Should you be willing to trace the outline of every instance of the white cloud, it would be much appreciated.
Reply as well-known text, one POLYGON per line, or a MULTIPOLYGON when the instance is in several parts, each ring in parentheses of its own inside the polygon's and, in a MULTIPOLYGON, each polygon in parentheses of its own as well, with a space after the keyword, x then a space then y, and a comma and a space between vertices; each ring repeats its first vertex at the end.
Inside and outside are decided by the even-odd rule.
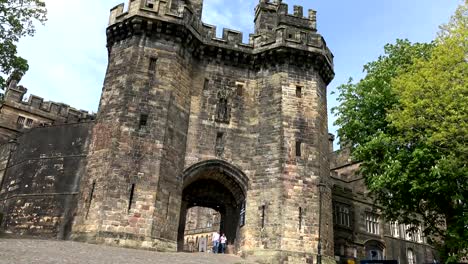
POLYGON ((19 45, 19 54, 28 60, 30 69, 23 79, 21 83, 28 88, 30 93, 35 94, 49 100, 67 103, 74 107, 91 111, 96 111, 99 100, 103 80, 107 63, 107 57, 105 29, 107 25, 110 8, 124 0, 113 0, 103 1, 83 0, 72 2, 60 0, 45 0, 48 10, 48 20, 45 26, 39 25, 35 36, 21 41, 19 45))

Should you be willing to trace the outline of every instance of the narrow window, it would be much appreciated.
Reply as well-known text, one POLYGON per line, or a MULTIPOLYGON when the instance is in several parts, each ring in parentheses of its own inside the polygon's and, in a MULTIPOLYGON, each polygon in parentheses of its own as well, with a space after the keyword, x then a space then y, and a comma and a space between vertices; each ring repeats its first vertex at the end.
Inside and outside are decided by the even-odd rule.
POLYGON ((293 36, 292 34, 289 34, 289 35, 290 40, 293 36))
POLYGON ((17 120, 17 124, 21 125, 22 126, 23 126, 25 121, 25 117, 19 116, 17 120))
POLYGON ((215 151, 217 156, 221 156, 223 154, 224 150, 224 146, 223 141, 224 133, 222 132, 217 132, 216 140, 215 151))
POLYGON ((204 84, 203 88, 204 90, 208 90, 209 86, 209 79, 206 79, 204 80, 204 84))
POLYGON ((243 86, 242 84, 238 84, 237 87, 237 96, 242 97, 243 95, 243 86))
POLYGON ((96 183, 95 179, 92 184, 92 185, 89 197, 88 206, 85 218, 86 220, 88 217, 89 211, 91 207, 93 197, 96 183))
POLYGON ((174 130, 172 128, 168 128, 168 137, 167 135, 168 140, 167 140, 169 145, 173 145, 174 141, 174 130))
POLYGON ((399 237, 400 235, 399 229, 399 225, 398 221, 394 222, 391 222, 390 225, 391 235, 394 237, 399 237))
POLYGON ((301 143, 300 141, 296 141, 296 157, 301 157, 301 143))
POLYGON ((168 219, 169 208, 170 204, 171 194, 170 191, 167 199, 166 212, 166 219, 168 219))
POLYGON ((303 215, 302 217, 303 212, 302 211, 302 207, 299 207, 299 231, 303 230, 302 229, 302 221, 303 215))
POLYGON ((300 86, 296 86, 296 97, 301 98, 302 96, 302 87, 300 86))
POLYGON ((379 217, 377 214, 371 213, 366 213, 366 231, 369 233, 378 235, 380 234, 379 221, 379 217))
POLYGON ((416 264, 416 259, 412 250, 413 249, 409 249, 408 248, 407 253, 408 264, 416 264))
POLYGON ((266 207, 267 206, 263 205, 261 207, 261 227, 264 228, 265 224, 265 211, 266 207))
POLYGON ((150 58, 149 67, 149 71, 153 73, 156 71, 157 59, 158 58, 152 57, 150 58))
POLYGON ((129 198, 128 211, 130 211, 132 206, 134 195, 135 184, 132 184, 131 187, 130 194, 129 198))
POLYGON ((244 201, 241 206, 240 217, 240 227, 243 227, 245 225, 245 221, 246 207, 246 202, 244 201))
POLYGON ((140 119, 139 125, 139 129, 141 129, 147 126, 148 116, 147 114, 141 114, 140 119))

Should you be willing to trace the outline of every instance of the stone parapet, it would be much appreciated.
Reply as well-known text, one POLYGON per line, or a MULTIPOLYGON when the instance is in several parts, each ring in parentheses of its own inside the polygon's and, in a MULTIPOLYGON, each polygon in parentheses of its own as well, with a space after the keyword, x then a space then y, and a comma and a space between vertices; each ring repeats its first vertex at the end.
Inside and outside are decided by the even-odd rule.
POLYGON ((328 48, 324 39, 316 30, 316 14, 315 10, 309 10, 309 18, 302 17, 302 7, 296 5, 294 14, 287 14, 287 5, 276 1, 272 3, 265 1, 261 1, 256 10, 256 22, 263 26, 256 26, 256 33, 249 35, 249 43, 243 43, 243 33, 232 29, 223 29, 223 34, 221 38, 216 38, 216 26, 205 24, 196 16, 188 5, 179 6, 174 9, 169 7, 166 1, 153 1, 154 4, 149 5, 143 0, 130 1, 129 10, 124 12, 123 5, 118 5, 111 10, 109 26, 107 30, 108 47, 112 47, 113 43, 126 39, 131 36, 144 34, 157 37, 165 36, 176 36, 177 40, 185 44, 184 46, 196 56, 209 56, 224 61, 224 63, 245 64, 255 67, 266 63, 275 64, 278 59, 293 58, 291 61, 316 68, 327 84, 334 78, 333 65, 333 55, 328 48), (260 14, 274 10, 274 18, 263 21, 259 18, 260 14), (268 31, 262 29, 266 24, 268 31))
POLYGON ((83 110, 79 110, 68 105, 67 104, 50 101, 44 101, 44 99, 38 96, 31 94, 27 100, 23 100, 24 96, 27 92, 27 88, 20 86, 10 87, 6 90, 4 100, 2 104, 12 107, 25 112, 32 112, 33 114, 42 116, 54 120, 65 122, 73 122, 94 120, 95 115, 83 110))

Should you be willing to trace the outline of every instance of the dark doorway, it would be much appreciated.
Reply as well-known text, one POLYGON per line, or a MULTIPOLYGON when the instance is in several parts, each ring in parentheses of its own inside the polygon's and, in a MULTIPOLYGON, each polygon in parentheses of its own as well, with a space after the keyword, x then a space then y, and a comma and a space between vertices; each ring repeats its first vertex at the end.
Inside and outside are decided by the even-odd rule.
MULTIPOLYGON (((249 179, 239 170, 226 162, 215 160, 209 160, 195 165, 186 170, 184 177, 184 187, 182 197, 178 235, 178 251, 182 251, 185 249, 184 245, 187 241, 186 233, 187 219, 192 217, 186 213, 198 207, 207 208, 208 212, 217 212, 219 215, 219 233, 225 233, 227 240, 227 252, 232 253, 236 253, 239 247, 239 233, 241 210, 246 198, 247 183, 249 179)), ((213 231, 204 234, 205 238, 208 236, 206 244, 211 245, 211 236, 213 231)))

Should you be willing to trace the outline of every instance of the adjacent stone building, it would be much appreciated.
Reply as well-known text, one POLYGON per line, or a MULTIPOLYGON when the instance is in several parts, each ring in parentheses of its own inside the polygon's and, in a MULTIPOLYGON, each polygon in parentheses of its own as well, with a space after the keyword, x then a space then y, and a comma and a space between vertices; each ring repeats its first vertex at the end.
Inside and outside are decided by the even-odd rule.
POLYGON ((351 161, 349 150, 345 148, 338 151, 332 152, 330 157, 331 175, 333 182, 333 201, 335 256, 339 263, 351 263, 366 259, 381 259, 396 260, 400 263, 410 264, 433 263, 439 259, 437 253, 434 248, 427 244, 426 238, 422 236, 421 228, 415 231, 409 226, 388 222, 380 215, 379 208, 369 196, 363 179, 357 172, 359 164, 351 161))
MULTIPOLYGON (((323 263, 356 261, 363 258, 403 258, 405 240, 387 237, 387 228, 376 214, 367 219, 367 212, 375 214, 372 201, 366 198, 363 184, 353 172, 357 165, 344 162, 331 152, 327 123, 327 86, 333 78, 333 56, 317 29, 315 10, 309 10, 305 17, 302 6, 295 6, 293 15, 288 13, 288 5, 279 0, 261 0, 255 10, 255 31, 244 44, 242 32, 224 28, 222 38, 216 38, 216 27, 201 22, 202 0, 129 0, 127 12, 121 4, 112 9, 107 34, 109 62, 96 121, 79 111, 76 116, 34 97, 27 103, 21 100, 26 90, 15 83, 8 88, 0 117, 4 144, 0 149, 0 164, 3 168, 0 189, 0 208, 4 215, 2 227, 8 233, 51 237, 126 247, 166 251, 188 250, 189 241, 203 236, 209 241, 209 234, 217 228, 227 234, 230 251, 266 263, 315 263, 320 256, 323 263), (43 126, 24 131, 18 128, 20 114, 43 126), (214 209, 218 220, 196 232, 199 225, 212 219, 214 209), (369 222, 369 231, 363 224, 369 222), (191 219, 198 219, 195 226, 191 219)), ((428 245, 409 243, 420 261, 420 252, 432 250, 428 245)))

